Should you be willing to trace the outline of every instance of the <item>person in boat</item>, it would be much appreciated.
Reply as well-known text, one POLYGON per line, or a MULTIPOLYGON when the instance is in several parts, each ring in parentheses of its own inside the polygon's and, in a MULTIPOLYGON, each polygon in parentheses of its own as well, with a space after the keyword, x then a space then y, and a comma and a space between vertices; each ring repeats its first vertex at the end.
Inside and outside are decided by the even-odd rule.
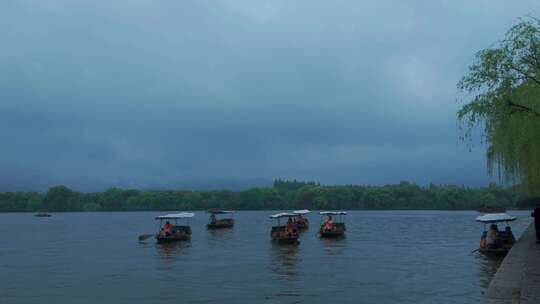
POLYGON ((485 231, 483 231, 480 241, 480 246, 478 247, 483 248, 487 248, 487 242, 486 238, 487 236, 487 232, 485 231))
POLYGON ((323 229, 329 231, 327 230, 332 230, 334 227, 331 215, 329 215, 323 225, 323 229))
POLYGON ((286 229, 285 227, 285 232, 287 236, 291 236, 294 232, 295 228, 295 225, 292 219, 293 218, 289 218, 287 222, 286 229))
POLYGON ((535 230, 536 234, 536 242, 539 243, 540 243, 540 205, 537 205, 531 214, 532 217, 534 217, 535 230))
POLYGON ((215 224, 217 220, 216 221, 216 217, 215 214, 212 213, 210 217, 211 224, 215 224))
POLYGON ((505 229, 505 231, 500 233, 502 242, 506 243, 507 244, 511 244, 515 243, 515 238, 512 231, 510 226, 506 226, 505 229))
POLYGON ((488 248, 496 249, 498 246, 499 240, 498 229, 497 225, 493 224, 490 227, 489 231, 487 233, 486 237, 486 241, 488 248))
POLYGON ((305 220, 302 215, 303 214, 299 214, 295 219, 295 222, 302 225, 303 224, 305 224, 305 220))
POLYGON ((167 236, 172 234, 172 227, 173 229, 172 223, 171 225, 169 221, 166 221, 165 225, 163 227, 163 233, 167 236))

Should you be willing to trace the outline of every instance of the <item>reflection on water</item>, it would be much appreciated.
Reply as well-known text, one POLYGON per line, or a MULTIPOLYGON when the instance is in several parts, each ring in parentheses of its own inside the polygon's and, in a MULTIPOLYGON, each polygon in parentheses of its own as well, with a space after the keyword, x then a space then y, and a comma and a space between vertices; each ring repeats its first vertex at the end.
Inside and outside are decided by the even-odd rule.
POLYGON ((171 268, 174 266, 174 262, 177 258, 183 254, 187 254, 191 245, 191 241, 177 241, 179 242, 161 243, 155 243, 156 252, 159 257, 163 267, 167 268, 171 268))
POLYGON ((272 243, 271 248, 272 261, 270 267, 273 272, 281 283, 275 293, 271 298, 275 298, 282 302, 292 298, 294 303, 297 303, 296 300, 302 297, 302 289, 297 287, 297 283, 299 280, 299 274, 298 266, 302 259, 301 258, 299 252, 300 250, 298 245, 288 245, 272 243))
POLYGON ((489 257, 478 253, 475 258, 479 261, 480 269, 479 276, 480 282, 480 286, 487 289, 493 277, 494 276, 503 260, 502 258, 493 257, 489 257))
POLYGON ((340 237, 342 238, 321 238, 320 241, 324 251, 325 256, 338 256, 343 254, 347 244, 347 241, 345 237, 340 237))
POLYGON ((214 241, 220 241, 220 242, 224 240, 230 239, 235 229, 231 228, 225 228, 223 229, 208 229, 209 240, 214 241))
POLYGON ((284 279, 289 280, 293 280, 299 275, 298 271, 297 266, 301 261, 299 254, 298 256, 299 249, 298 245, 281 245, 272 243, 271 248, 272 257, 272 261, 271 268, 273 272, 284 279))

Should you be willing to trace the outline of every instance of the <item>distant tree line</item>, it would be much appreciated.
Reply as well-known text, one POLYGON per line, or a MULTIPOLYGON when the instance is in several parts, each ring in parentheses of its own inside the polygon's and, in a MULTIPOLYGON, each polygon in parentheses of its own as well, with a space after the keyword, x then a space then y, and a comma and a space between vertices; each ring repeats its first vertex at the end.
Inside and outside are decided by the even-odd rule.
POLYGON ((163 191, 155 191, 127 190, 112 188, 102 192, 88 193, 78 192, 63 186, 52 187, 46 193, 28 192, 10 192, 0 193, 0 212, 71 211, 127 211, 160 210, 201 210, 215 208, 238 210, 293 209, 341 209, 348 210, 361 209, 376 210, 399 209, 410 209, 459 210, 474 209, 484 206, 499 206, 507 208, 527 207, 519 204, 525 197, 513 188, 502 187, 492 184, 487 187, 476 188, 448 185, 431 185, 424 187, 408 182, 403 182, 394 185, 376 186, 359 186, 355 185, 337 186, 324 186, 314 182, 275 180, 273 187, 252 188, 244 191, 236 192, 226 190, 206 191, 173 190, 163 191))

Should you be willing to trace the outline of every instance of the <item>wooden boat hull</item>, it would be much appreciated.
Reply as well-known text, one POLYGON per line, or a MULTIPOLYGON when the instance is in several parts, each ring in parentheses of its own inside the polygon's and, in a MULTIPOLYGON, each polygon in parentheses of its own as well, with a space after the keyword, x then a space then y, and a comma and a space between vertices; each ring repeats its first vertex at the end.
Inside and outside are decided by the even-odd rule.
POLYGON ((335 223, 333 229, 329 230, 324 229, 324 224, 320 229, 319 234, 321 238, 340 238, 345 236, 346 226, 342 223, 335 223))
POLYGON ((291 233, 292 232, 286 232, 286 227, 284 226, 274 226, 271 231, 271 235, 272 241, 273 241, 279 244, 298 244, 299 242, 298 240, 299 236, 297 231, 296 230, 291 233))
POLYGON ((226 219, 228 220, 220 220, 213 223, 211 223, 207 224, 207 229, 219 229, 232 228, 234 225, 234 220, 230 219, 226 219))
POLYGON ((207 224, 207 229, 223 229, 230 228, 234 227, 234 224, 207 224))
POLYGON ((280 244, 289 244, 293 245, 295 244, 299 244, 298 237, 287 237, 283 238, 277 238, 272 240, 280 244))
POLYGON ((321 231, 320 233, 320 237, 323 238, 338 238, 346 236, 344 235, 346 234, 342 231, 321 231))
POLYGON ((157 243, 168 243, 182 241, 187 241, 191 240, 191 236, 173 237, 162 237, 156 236, 156 239, 157 243))
POLYGON ((161 233, 157 234, 155 238, 156 238, 157 243, 167 243, 181 241, 186 241, 191 240, 191 228, 188 226, 174 226, 172 230, 172 233, 168 235, 165 235, 161 233))
POLYGON ((482 248, 478 250, 481 253, 487 256, 498 257, 502 257, 506 256, 510 249, 511 248, 504 248, 492 249, 486 248, 482 248))
POLYGON ((50 217, 53 215, 49 214, 36 214, 33 216, 38 217, 50 217))

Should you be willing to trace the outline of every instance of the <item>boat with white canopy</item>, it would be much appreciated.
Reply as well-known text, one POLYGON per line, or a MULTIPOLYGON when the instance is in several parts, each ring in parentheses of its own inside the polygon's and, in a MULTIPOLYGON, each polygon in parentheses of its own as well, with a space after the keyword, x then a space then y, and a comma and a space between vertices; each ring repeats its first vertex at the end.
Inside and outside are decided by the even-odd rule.
POLYGON ((184 212, 179 213, 169 214, 154 217, 155 219, 160 221, 159 230, 155 237, 158 243, 162 243, 178 241, 183 241, 190 240, 192 232, 190 225, 190 219, 194 217, 194 213, 184 212), (186 221, 184 225, 179 225, 180 220, 186 221), (175 224, 170 224, 172 220, 175 224))
POLYGON ((310 213, 311 211, 307 209, 304 209, 300 210, 296 210, 292 212, 297 215, 293 219, 293 220, 298 230, 304 230, 308 228, 309 228, 309 220, 304 216, 310 213))
POLYGON ((272 240, 278 243, 283 244, 298 244, 298 236, 299 238, 298 230, 294 224, 292 219, 298 215, 294 213, 279 213, 270 216, 270 218, 277 221, 277 225, 273 226, 271 230, 271 236, 272 240), (281 224, 286 218, 286 224, 281 224))
POLYGON ((510 222, 516 220, 516 217, 510 215, 506 213, 492 213, 481 216, 476 217, 476 221, 486 224, 489 223, 506 222, 510 222))
POLYGON ((320 227, 319 234, 321 238, 339 238, 345 236, 346 227, 344 217, 348 213, 345 211, 322 211, 318 213, 321 215, 321 220, 322 222, 320 227))
POLYGON ((483 254, 493 256, 505 256, 512 247, 515 242, 515 238, 510 227, 509 223, 516 220, 516 217, 505 213, 492 213, 476 217, 476 221, 484 224, 484 230, 482 234, 478 251, 483 254), (505 222, 506 224, 504 231, 499 231, 497 224, 505 222), (490 224, 490 228, 486 229, 488 224, 490 224))
POLYGON ((234 212, 235 211, 219 210, 210 210, 206 211, 210 214, 209 224, 208 222, 207 227, 209 229, 213 229, 232 228, 234 225, 234 219, 231 217, 234 212), (223 217, 228 215, 230 217, 223 218, 223 217), (218 218, 218 214, 220 217, 222 218, 218 218))

